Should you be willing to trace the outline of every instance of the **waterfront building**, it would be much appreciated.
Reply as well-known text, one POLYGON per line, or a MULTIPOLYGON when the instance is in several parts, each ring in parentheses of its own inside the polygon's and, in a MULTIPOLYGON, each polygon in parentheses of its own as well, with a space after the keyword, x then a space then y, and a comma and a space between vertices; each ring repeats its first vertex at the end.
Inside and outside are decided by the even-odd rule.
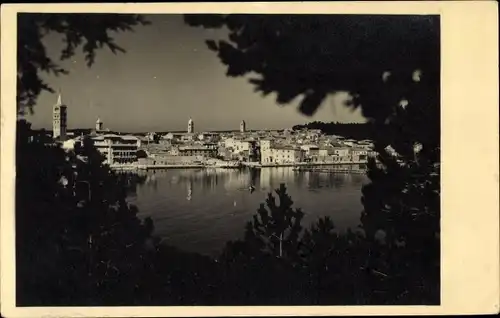
POLYGON ((104 134, 106 135, 97 136, 92 138, 94 145, 99 152, 106 158, 105 163, 110 165, 132 163, 137 162, 137 150, 141 147, 141 143, 140 139, 134 136, 125 135, 123 136, 112 134, 104 134))
POLYGON ((222 158, 225 160, 231 160, 233 159, 233 155, 232 150, 227 148, 223 146, 219 146, 218 151, 218 157, 222 158))
POLYGON ((248 152, 252 147, 252 145, 253 141, 249 140, 242 140, 228 139, 225 144, 227 148, 231 148, 233 152, 233 153, 237 154, 241 153, 245 151, 248 152))
POLYGON ((255 162, 259 161, 260 157, 260 149, 256 140, 252 140, 248 142, 250 143, 249 148, 248 154, 247 161, 251 162, 255 162))
POLYGON ((259 160, 258 154, 258 150, 257 141, 253 140, 236 140, 231 143, 231 146, 226 148, 230 154, 230 158, 242 161, 254 162, 259 160))
POLYGON ((303 161, 303 154, 305 153, 298 148, 291 146, 276 146, 271 149, 272 153, 271 155, 270 162, 273 162, 277 164, 291 164, 301 162, 303 161))
POLYGON ((333 153, 338 156, 341 157, 349 157, 350 153, 350 148, 346 147, 336 147, 334 148, 333 149, 333 153))
POLYGON ((335 157, 334 151, 332 147, 327 147, 323 146, 315 149, 313 149, 309 152, 310 154, 309 158, 311 162, 329 163, 333 163, 337 160, 335 160, 336 156, 335 157))
POLYGON ((273 144, 272 140, 268 139, 262 139, 259 141, 260 147, 260 161, 262 164, 271 162, 272 158, 272 152, 271 148, 273 144))
POLYGON ((201 145, 193 145, 191 146, 182 146, 178 148, 179 154, 181 156, 195 156, 212 157, 216 157, 218 153, 218 151, 216 147, 209 147, 201 145))
POLYGON ((140 149, 145 151, 145 152, 151 156, 157 155, 166 154, 170 153, 170 147, 165 147, 164 145, 158 144, 145 144, 147 145, 142 145, 140 149))
POLYGON ((367 162, 368 158, 368 152, 366 149, 360 148, 352 148, 351 151, 352 161, 357 162, 367 162))
POLYGON ((310 156, 312 154, 310 153, 314 153, 315 149, 316 151, 315 153, 319 152, 319 147, 318 145, 310 144, 304 144, 306 145, 301 145, 300 148, 301 149, 304 151, 306 156, 310 156))
POLYGON ((67 140, 67 106, 63 104, 62 99, 60 91, 58 97, 57 102, 53 108, 53 138, 63 141, 67 140))
POLYGON ((331 154, 332 154, 332 150, 328 148, 326 148, 322 147, 324 148, 319 148, 318 151, 318 155, 322 157, 326 157, 331 154))
POLYGON ((260 154, 261 164, 291 164, 300 162, 304 161, 304 151, 297 147, 290 145, 277 145, 273 140, 265 139, 261 139, 260 142, 260 154))
POLYGON ((261 139, 260 142, 261 151, 269 150, 273 145, 273 141, 270 139, 264 138, 266 139, 261 139))

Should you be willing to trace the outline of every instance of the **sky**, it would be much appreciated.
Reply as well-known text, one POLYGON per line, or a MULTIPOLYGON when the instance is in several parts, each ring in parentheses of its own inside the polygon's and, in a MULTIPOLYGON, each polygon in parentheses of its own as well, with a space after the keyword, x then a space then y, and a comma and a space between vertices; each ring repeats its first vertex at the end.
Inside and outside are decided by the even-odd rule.
MULTIPOLYGON (((303 115, 297 110, 298 100, 286 106, 279 106, 275 101, 275 95, 271 94, 265 97, 255 92, 247 78, 234 78, 225 76, 226 68, 212 51, 206 47, 205 40, 225 37, 225 30, 213 30, 191 27, 185 24, 181 15, 149 15, 150 25, 136 27, 133 32, 118 33, 113 37, 116 43, 125 49, 126 53, 113 54, 107 49, 98 50, 95 63, 88 69, 80 49, 72 59, 58 63, 71 73, 58 76, 41 74, 51 87, 62 92, 62 100, 68 107, 68 129, 95 127, 96 118, 101 118, 105 128, 118 131, 140 132, 149 131, 174 131, 186 129, 189 118, 193 119, 196 131, 225 130, 238 130, 241 120, 245 120, 248 129, 281 129, 312 121, 365 122, 359 110, 355 112, 341 105, 346 94, 339 94, 328 98, 313 117, 303 115)), ((57 100, 57 94, 43 91, 34 108, 34 115, 28 116, 34 128, 52 129, 52 108, 57 100)), ((49 56, 57 62, 63 45, 62 38, 51 33, 44 40, 49 56)))

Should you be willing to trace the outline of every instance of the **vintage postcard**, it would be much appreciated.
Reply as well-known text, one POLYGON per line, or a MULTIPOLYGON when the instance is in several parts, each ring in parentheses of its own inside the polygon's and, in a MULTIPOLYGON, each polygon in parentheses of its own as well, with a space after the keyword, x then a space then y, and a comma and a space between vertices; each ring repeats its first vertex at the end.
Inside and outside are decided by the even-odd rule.
POLYGON ((496 1, 430 2, 391 2, 115 4, 2 4, 1 31, 1 312, 4 317, 77 316, 231 316, 448 314, 499 313, 498 26, 496 1))

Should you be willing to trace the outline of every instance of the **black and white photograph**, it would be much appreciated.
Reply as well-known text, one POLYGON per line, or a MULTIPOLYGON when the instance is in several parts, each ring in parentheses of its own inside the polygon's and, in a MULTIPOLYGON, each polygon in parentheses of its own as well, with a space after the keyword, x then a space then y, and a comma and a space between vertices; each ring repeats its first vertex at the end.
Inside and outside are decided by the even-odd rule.
POLYGON ((197 306, 442 306, 442 213, 454 213, 442 210, 442 99, 442 18, 439 14, 323 13, 202 13, 56 12, 36 10, 16 13, 16 101, 8 101, 15 110, 15 199, 13 247, 15 251, 15 307, 197 306))

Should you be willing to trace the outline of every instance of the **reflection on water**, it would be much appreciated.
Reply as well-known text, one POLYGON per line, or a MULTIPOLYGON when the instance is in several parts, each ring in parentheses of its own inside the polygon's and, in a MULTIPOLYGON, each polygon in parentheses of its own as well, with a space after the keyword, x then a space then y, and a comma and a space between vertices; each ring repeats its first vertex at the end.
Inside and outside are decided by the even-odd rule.
POLYGON ((146 181, 138 187, 136 196, 130 197, 130 201, 138 206, 141 217, 151 216, 154 221, 155 234, 164 238, 165 242, 186 250, 211 255, 217 254, 227 241, 242 238, 245 222, 250 221, 260 204, 264 202, 268 192, 278 188, 280 183, 285 183, 296 208, 300 207, 306 214, 302 224, 307 226, 319 217, 329 215, 339 229, 358 226, 362 206, 360 201, 362 185, 368 181, 367 177, 361 174, 306 172, 298 172, 289 167, 246 169, 239 170, 225 169, 177 169, 143 172, 146 181))

